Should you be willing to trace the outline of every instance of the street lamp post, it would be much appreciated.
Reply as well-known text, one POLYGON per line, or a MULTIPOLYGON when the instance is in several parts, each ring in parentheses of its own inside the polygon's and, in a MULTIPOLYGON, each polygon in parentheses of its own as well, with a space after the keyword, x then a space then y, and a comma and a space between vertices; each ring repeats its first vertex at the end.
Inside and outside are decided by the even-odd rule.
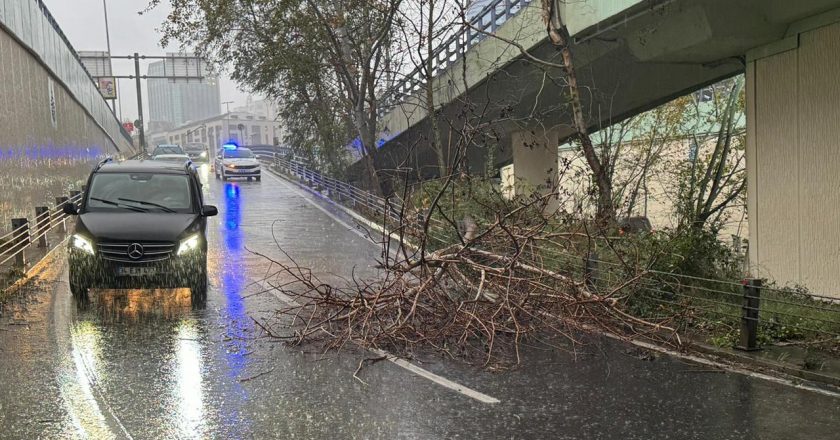
POLYGON ((228 142, 230 140, 230 136, 229 119, 230 114, 229 105, 234 102, 232 101, 226 101, 221 103, 221 104, 226 106, 226 111, 224 120, 226 136, 225 142, 228 142))
MULTIPOLYGON (((111 55, 110 37, 109 28, 107 8, 107 0, 103 0, 103 9, 105 25, 106 41, 106 46, 109 58, 111 55)), ((111 104, 112 113, 116 114, 116 102, 112 99, 111 104)), ((117 87, 117 91, 119 94, 119 84, 115 84, 117 87)), ((111 63, 110 58, 108 60, 109 65, 111 63)), ((120 116, 121 119, 121 113, 120 116)))

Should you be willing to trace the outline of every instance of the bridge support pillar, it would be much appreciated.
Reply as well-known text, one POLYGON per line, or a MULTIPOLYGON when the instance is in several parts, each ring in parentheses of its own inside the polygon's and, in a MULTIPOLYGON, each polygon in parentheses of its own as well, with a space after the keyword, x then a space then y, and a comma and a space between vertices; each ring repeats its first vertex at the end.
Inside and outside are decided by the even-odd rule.
MULTIPOLYGON (((536 192, 543 194, 557 193, 557 179, 559 134, 558 130, 551 130, 535 129, 537 130, 515 132, 511 134, 513 165, 514 187, 513 192, 518 195, 536 192)), ((553 195, 547 208, 552 211, 557 209, 558 205, 557 197, 553 195)))
POLYGON ((837 43, 840 39, 840 22, 835 22, 792 36, 773 50, 756 50, 747 54, 746 81, 746 137, 747 197, 749 229, 749 260, 752 277, 771 278, 780 284, 797 283, 804 285, 814 294, 840 296, 840 281, 838 243, 840 239, 840 156, 840 105, 840 86, 837 81, 837 73, 840 69, 837 43))

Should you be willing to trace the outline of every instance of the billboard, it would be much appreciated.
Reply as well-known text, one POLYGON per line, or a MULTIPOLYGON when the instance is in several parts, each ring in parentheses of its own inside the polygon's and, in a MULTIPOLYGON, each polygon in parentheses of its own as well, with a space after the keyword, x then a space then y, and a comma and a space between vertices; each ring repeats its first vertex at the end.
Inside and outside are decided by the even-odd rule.
POLYGON ((187 54, 167 53, 167 57, 163 61, 163 76, 169 76, 169 82, 188 82, 191 80, 202 79, 214 80, 215 76, 212 72, 211 66, 204 60, 188 53, 187 54))
POLYGON ((113 76, 110 54, 104 51, 80 51, 78 53, 81 63, 93 78, 104 77, 109 77, 113 76))

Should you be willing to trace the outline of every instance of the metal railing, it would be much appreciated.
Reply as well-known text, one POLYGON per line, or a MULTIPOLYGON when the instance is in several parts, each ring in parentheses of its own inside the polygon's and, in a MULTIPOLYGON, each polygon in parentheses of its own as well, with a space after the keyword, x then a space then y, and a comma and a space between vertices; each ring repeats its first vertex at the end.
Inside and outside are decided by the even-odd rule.
POLYGON ((18 218, 12 219, 12 230, 0 237, 0 267, 11 262, 14 267, 23 268, 27 265, 26 253, 33 245, 43 249, 49 246, 47 239, 48 234, 58 228, 63 232, 67 231, 66 222, 69 216, 63 212, 64 205, 68 203, 80 204, 82 197, 82 193, 78 191, 73 191, 70 196, 56 198, 56 204, 52 208, 44 206, 36 207, 33 220, 26 218, 18 218))
POLYGON ((765 284, 761 279, 748 278, 740 280, 701 277, 638 267, 628 267, 605 256, 600 258, 594 254, 575 254, 561 249, 535 246, 542 261, 549 261, 558 268, 567 268, 570 275, 584 280, 589 288, 599 293, 622 297, 634 316, 664 325, 707 336, 716 340, 719 345, 730 345, 743 350, 758 350, 762 344, 777 341, 799 341, 807 346, 819 341, 837 346, 840 342, 840 298, 765 284), (628 279, 636 279, 618 290, 614 290, 628 279))
POLYGON ((326 191, 329 197, 348 204, 352 207, 364 209, 377 216, 380 220, 386 217, 390 220, 398 221, 403 207, 400 204, 358 188, 348 183, 324 175, 298 162, 287 160, 276 156, 272 162, 278 169, 320 191, 326 191))
POLYGON ((426 66, 418 66, 395 84, 380 97, 379 116, 383 116, 388 110, 400 102, 403 98, 421 90, 426 83, 427 77, 433 77, 445 70, 459 60, 466 52, 470 48, 477 44, 490 34, 495 33, 498 28, 515 15, 530 4, 532 0, 494 0, 468 21, 470 25, 462 26, 452 35, 441 43, 432 53, 432 73, 424 73, 426 66))

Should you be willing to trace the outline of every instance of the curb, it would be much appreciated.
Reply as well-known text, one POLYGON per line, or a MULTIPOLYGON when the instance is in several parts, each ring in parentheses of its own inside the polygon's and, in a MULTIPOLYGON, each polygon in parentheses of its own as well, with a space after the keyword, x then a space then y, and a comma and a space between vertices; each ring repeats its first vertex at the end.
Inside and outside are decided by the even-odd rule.
POLYGON ((701 353, 745 365, 753 366, 760 370, 768 370, 781 373, 785 375, 815 384, 823 384, 828 386, 835 391, 840 391, 840 377, 823 373, 816 371, 806 370, 792 364, 751 355, 733 350, 714 346, 694 341, 692 341, 689 346, 701 353))
POLYGON ((72 234, 68 234, 27 270, 23 276, 7 287, 0 292, 0 303, 1 303, 10 296, 15 294, 18 290, 28 283, 35 276, 42 271, 46 264, 48 264, 54 257, 57 252, 64 249, 64 244, 72 234))

